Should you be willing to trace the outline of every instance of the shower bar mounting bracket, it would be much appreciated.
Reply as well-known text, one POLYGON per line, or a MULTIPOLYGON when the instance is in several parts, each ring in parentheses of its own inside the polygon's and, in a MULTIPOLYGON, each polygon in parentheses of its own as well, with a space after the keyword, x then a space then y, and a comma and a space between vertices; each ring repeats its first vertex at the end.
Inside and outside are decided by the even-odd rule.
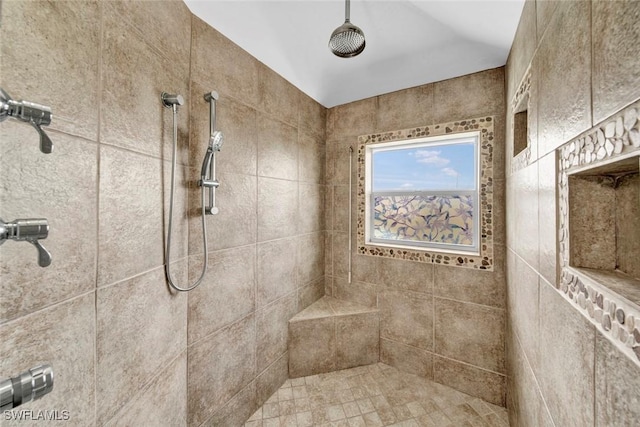
POLYGON ((10 117, 31 124, 36 130, 40 137, 40 148, 41 152, 48 154, 52 152, 53 148, 53 144, 51 140, 41 127, 51 124, 52 114, 51 109, 46 106, 22 100, 14 100, 9 96, 7 92, 0 88, 0 123, 10 117))

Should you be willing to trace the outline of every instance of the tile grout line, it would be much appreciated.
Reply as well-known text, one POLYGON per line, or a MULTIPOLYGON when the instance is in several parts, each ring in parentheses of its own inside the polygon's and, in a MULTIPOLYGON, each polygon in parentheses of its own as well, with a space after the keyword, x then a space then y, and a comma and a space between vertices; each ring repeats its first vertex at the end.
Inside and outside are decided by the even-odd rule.
POLYGON ((105 31, 104 18, 104 4, 99 4, 99 36, 98 59, 98 82, 97 129, 96 168, 96 196, 95 205, 96 209, 95 218, 96 222, 95 235, 95 259, 94 304, 94 338, 93 371, 94 383, 93 387, 94 419, 94 425, 98 424, 98 317, 98 288, 100 265, 100 184, 101 162, 101 137, 102 115, 103 71, 103 60, 105 31))

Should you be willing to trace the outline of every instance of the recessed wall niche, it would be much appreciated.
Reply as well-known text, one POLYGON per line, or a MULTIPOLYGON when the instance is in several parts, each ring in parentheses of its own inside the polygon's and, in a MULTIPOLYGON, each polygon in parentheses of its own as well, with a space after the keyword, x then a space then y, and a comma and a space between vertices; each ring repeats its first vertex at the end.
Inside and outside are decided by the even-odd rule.
POLYGON ((640 116, 640 102, 637 102, 557 149, 558 169, 558 243, 561 277, 557 286, 561 293, 589 318, 620 350, 628 354, 640 367, 640 116))
POLYGON ((588 169, 569 176, 569 207, 570 265, 574 267, 614 271, 618 271, 640 281, 640 178, 639 171, 640 157, 636 156, 605 165, 588 169))
POLYGON ((511 149, 512 157, 510 163, 511 174, 531 164, 536 154, 532 154, 532 147, 529 141, 529 121, 530 101, 531 83, 532 79, 531 68, 525 74, 520 84, 511 101, 511 110, 514 114, 507 119, 511 121, 511 149))
POLYGON ((513 119, 513 153, 514 157, 519 154, 528 147, 528 111, 529 93, 527 92, 524 98, 520 100, 520 102, 515 111, 513 119))

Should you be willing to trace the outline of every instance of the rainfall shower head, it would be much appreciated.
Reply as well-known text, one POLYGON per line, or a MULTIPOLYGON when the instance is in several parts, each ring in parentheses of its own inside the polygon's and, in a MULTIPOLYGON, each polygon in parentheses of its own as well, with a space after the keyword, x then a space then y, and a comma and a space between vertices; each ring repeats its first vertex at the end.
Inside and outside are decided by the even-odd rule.
POLYGON ((344 58, 348 58, 356 56, 363 52, 365 48, 365 37, 363 31, 358 27, 350 23, 350 0, 346 0, 345 5, 345 23, 335 29, 331 35, 329 42, 329 48, 335 55, 344 58))
POLYGON ((221 151, 221 148, 223 144, 223 135, 221 131, 215 131, 211 137, 210 140, 209 146, 215 151, 221 151))

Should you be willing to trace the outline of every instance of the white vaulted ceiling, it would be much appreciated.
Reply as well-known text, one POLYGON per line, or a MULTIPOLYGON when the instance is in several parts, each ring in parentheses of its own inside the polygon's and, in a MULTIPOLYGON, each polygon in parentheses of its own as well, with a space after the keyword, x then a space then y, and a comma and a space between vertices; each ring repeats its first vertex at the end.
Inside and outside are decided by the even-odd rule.
POLYGON ((253 1, 185 0, 192 12, 324 106, 330 107, 377 95, 501 66, 505 64, 525 0, 469 0, 465 1, 449 0, 399 0, 391 1, 351 0, 351 22, 363 30, 366 37, 366 49, 361 55, 348 59, 338 58, 331 53, 327 46, 330 33, 344 22, 344 1, 327 0, 253 1))

